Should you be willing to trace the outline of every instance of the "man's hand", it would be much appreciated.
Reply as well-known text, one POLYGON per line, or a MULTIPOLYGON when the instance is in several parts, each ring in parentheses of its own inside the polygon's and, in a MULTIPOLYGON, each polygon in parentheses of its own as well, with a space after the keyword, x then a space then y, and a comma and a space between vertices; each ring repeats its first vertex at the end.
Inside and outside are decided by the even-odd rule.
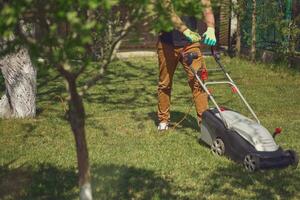
POLYGON ((201 36, 197 33, 190 30, 191 29, 186 29, 183 33, 185 37, 190 41, 188 42, 194 43, 199 42, 201 40, 201 36))
POLYGON ((211 46, 217 45, 216 44, 216 42, 215 29, 211 27, 208 27, 206 32, 203 35, 204 38, 205 36, 204 44, 211 46))

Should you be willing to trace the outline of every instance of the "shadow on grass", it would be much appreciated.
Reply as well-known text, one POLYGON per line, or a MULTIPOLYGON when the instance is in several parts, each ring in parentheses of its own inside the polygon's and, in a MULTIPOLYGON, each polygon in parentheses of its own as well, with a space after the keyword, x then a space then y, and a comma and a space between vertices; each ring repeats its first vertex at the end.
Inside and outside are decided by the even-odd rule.
MULTIPOLYGON (((22 166, 13 170, 8 164, 5 166, 0 166, 0 199, 16 199, 20 200, 37 199, 75 199, 78 197, 77 180, 77 174, 75 173, 75 169, 61 169, 51 165, 46 164, 38 165, 37 167, 27 166, 22 166)), ((102 166, 96 166, 92 168, 93 180, 92 179, 93 189, 93 193, 94 199, 180 199, 171 193, 171 181, 158 176, 151 170, 140 169, 133 167, 113 165, 104 165, 102 166)))
POLYGON ((95 199, 179 199, 179 197, 173 195, 171 191, 171 180, 167 180, 163 178, 156 175, 154 171, 125 166, 111 165, 105 165, 100 167, 94 167, 92 171, 94 176, 93 181, 94 189, 93 193, 95 199))
MULTIPOLYGON (((37 101, 37 109, 36 113, 38 117, 39 116, 43 114, 45 110, 49 110, 53 105, 62 104, 63 96, 65 95, 66 91, 63 83, 63 79, 57 73, 53 72, 42 72, 38 74, 37 81, 37 97, 36 95, 37 101)), ((59 105, 60 108, 63 105, 59 105)))
POLYGON ((74 199, 77 195, 76 191, 77 187, 77 176, 75 170, 69 169, 60 169, 54 166, 44 164, 46 165, 39 165, 38 167, 24 166, 15 169, 11 169, 8 165, 6 166, 0 166, 0 199, 16 199, 20 200, 37 199, 74 199))
POLYGON ((156 90, 149 90, 149 86, 157 86, 157 76, 156 71, 151 68, 145 66, 144 67, 145 63, 138 64, 127 61, 118 61, 110 67, 106 73, 105 77, 91 90, 84 96, 85 101, 89 103, 95 103, 104 104, 113 108, 110 110, 114 110, 117 106, 118 110, 123 110, 134 109, 140 107, 148 107, 155 98, 156 100, 156 90))
POLYGON ((267 200, 276 199, 290 199, 294 198, 298 195, 299 198, 300 182, 300 174, 290 168, 286 169, 276 170, 260 171, 252 174, 248 172, 245 172, 242 166, 235 163, 233 163, 228 166, 221 166, 215 170, 212 174, 209 175, 205 181, 206 183, 206 193, 210 194, 214 196, 221 196, 225 199, 269 199, 267 200))
MULTIPOLYGON (((192 114, 176 111, 171 111, 170 117, 171 115, 170 124, 171 126, 175 126, 177 123, 176 129, 187 128, 189 128, 198 131, 200 130, 198 126, 197 119, 191 115, 192 114)), ((159 122, 157 117, 157 113, 155 112, 150 112, 149 114, 148 112, 148 117, 152 119, 156 126, 158 126, 159 122)), ((139 119, 140 121, 140 118, 139 119)))

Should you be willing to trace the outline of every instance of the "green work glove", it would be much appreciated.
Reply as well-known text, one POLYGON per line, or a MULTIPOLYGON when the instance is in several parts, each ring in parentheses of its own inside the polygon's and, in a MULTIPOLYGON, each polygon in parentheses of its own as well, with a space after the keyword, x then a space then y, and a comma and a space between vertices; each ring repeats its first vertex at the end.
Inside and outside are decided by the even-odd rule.
POLYGON ((199 42, 201 40, 201 36, 197 33, 190 30, 191 29, 186 29, 183 33, 183 35, 187 38, 189 42, 194 43, 199 42))
POLYGON ((217 45, 216 44, 216 42, 215 29, 211 27, 208 27, 206 32, 203 35, 204 38, 205 36, 204 44, 211 46, 217 45))

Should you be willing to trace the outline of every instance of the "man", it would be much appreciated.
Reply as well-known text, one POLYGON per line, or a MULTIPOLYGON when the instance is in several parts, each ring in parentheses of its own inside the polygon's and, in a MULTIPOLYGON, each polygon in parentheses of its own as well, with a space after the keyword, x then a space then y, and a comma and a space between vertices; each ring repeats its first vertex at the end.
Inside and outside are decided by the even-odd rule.
MULTIPOLYGON (((169 32, 161 32, 157 45, 157 49, 159 64, 158 102, 158 117, 159 121, 158 130, 160 131, 167 130, 170 117, 170 102, 172 83, 173 76, 178 63, 181 62, 188 76, 188 82, 192 92, 196 107, 198 122, 201 123, 202 114, 208 107, 208 102, 207 95, 201 87, 198 81, 194 77, 192 72, 187 64, 182 61, 182 53, 193 52, 198 52, 199 58, 193 61, 192 65, 197 71, 200 67, 205 68, 205 65, 199 48, 200 44, 201 36, 196 32, 197 28, 197 20, 195 17, 185 16, 180 17, 176 14, 173 6, 171 0, 163 0, 162 3, 164 8, 166 9, 173 24, 174 29, 169 32)), ((207 25, 207 30, 203 35, 204 39, 204 43, 211 46, 216 44, 215 30, 214 26, 215 22, 210 0, 199 0, 199 4, 202 2, 204 19, 207 25)))

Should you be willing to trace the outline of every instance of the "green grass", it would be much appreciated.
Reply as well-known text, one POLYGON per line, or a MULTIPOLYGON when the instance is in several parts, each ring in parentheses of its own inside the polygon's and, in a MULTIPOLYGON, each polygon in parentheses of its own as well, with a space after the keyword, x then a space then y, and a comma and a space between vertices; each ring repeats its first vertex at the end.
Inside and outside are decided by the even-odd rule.
MULTIPOLYGON (((105 79, 90 91, 84 100, 87 116, 86 129, 92 175, 94 199, 223 199, 300 199, 300 170, 287 169, 266 171, 250 174, 244 171, 243 167, 225 158, 212 155, 208 147, 197 142, 199 131, 195 117, 196 113, 192 110, 178 127, 160 135, 156 130, 157 76, 158 70, 156 58, 140 58, 113 62, 105 79)), ((60 100, 60 96, 64 96, 64 84, 52 71, 50 77, 40 73, 37 102, 38 115, 35 119, 17 120, 0 120, 0 199, 78 199, 76 160, 74 139, 64 115, 64 105, 60 100)), ((274 69, 271 65, 254 64, 238 59, 224 58, 223 62, 231 72, 232 76, 264 125, 271 131, 276 127, 283 127, 283 134, 277 137, 277 142, 284 148, 291 148, 300 152, 299 138, 300 122, 300 73, 283 67, 274 69)), ((184 70, 179 65, 174 80, 171 120, 174 123, 182 119, 192 105, 191 96, 184 70)), ((214 89, 217 102, 248 114, 236 97, 232 96, 227 86, 214 89)), ((207 59, 208 66, 214 66, 212 60, 207 59)))

